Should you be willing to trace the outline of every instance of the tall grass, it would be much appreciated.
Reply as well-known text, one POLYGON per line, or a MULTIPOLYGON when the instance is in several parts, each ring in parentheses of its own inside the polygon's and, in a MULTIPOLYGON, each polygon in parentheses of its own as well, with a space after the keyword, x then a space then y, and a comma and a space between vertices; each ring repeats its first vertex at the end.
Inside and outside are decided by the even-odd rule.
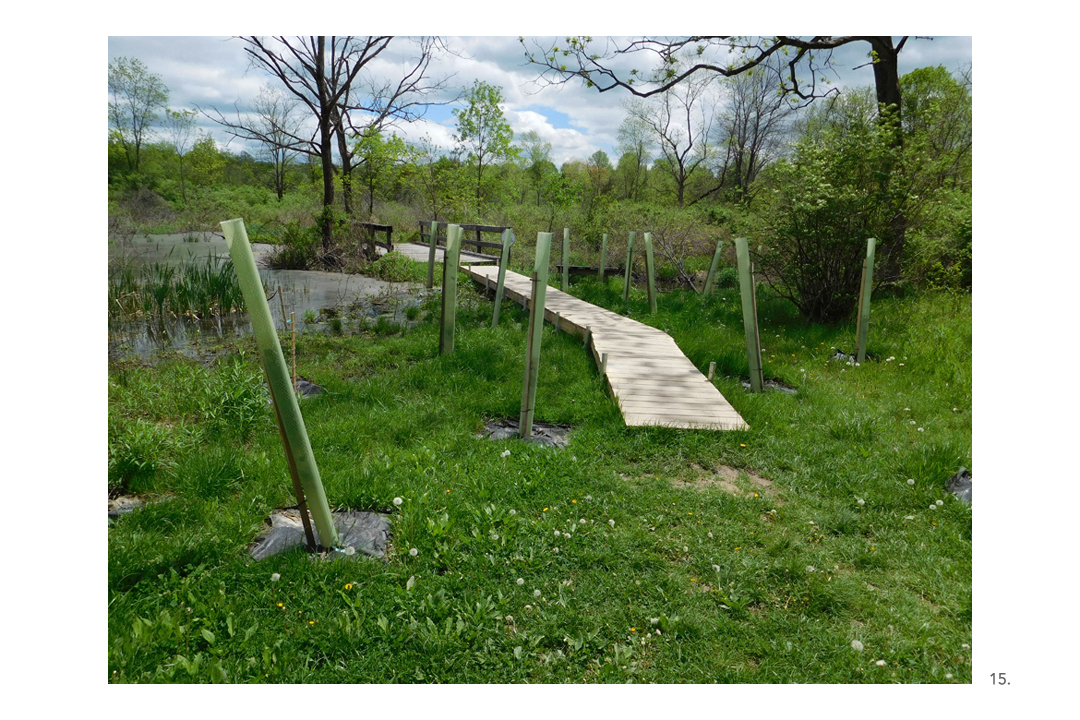
POLYGON ((191 259, 178 264, 159 262, 141 267, 126 263, 110 269, 109 284, 109 319, 125 319, 134 317, 163 318, 169 316, 201 319, 231 314, 245 309, 243 295, 232 263, 212 255, 202 260, 191 259))

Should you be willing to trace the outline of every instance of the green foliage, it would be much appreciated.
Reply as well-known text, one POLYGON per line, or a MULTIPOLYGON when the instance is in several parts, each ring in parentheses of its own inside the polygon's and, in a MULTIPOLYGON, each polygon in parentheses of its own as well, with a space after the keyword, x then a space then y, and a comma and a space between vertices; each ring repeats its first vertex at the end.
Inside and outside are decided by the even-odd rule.
POLYGON ((142 146, 150 137, 157 119, 157 112, 168 103, 169 92, 159 75, 152 73, 139 59, 120 57, 108 65, 108 87, 111 99, 108 105, 108 116, 111 129, 110 138, 115 139, 123 149, 128 170, 138 174, 140 168, 140 154, 142 146))
POLYGON ((281 237, 280 246, 273 251, 268 260, 269 266, 279 269, 307 269, 314 266, 321 246, 321 231, 317 225, 304 226, 297 222, 289 222, 285 227, 281 237))
POLYGON ((422 282, 426 280, 426 264, 414 262, 404 255, 398 252, 388 252, 369 265, 366 272, 379 279, 389 282, 422 282))
MULTIPOLYGON (((791 157, 772 166, 757 197, 765 224, 754 256, 768 283, 783 297, 790 299, 811 322, 836 322, 848 318, 855 309, 867 239, 876 237, 880 244, 892 236, 891 220, 913 203, 913 197, 903 182, 890 181, 890 175, 901 173, 904 158, 893 142, 897 126, 887 118, 868 119, 861 105, 835 104, 828 109, 839 114, 839 119, 814 128, 797 144, 791 157)), ((878 262, 884 262, 883 253, 879 253, 878 262)))
POLYGON ((485 168, 497 160, 513 158, 517 151, 512 145, 513 133, 498 104, 502 102, 501 90, 477 79, 466 98, 467 108, 452 111, 457 119, 457 140, 467 152, 469 163, 475 166, 476 190, 476 202, 480 204, 484 188, 483 180, 485 168))

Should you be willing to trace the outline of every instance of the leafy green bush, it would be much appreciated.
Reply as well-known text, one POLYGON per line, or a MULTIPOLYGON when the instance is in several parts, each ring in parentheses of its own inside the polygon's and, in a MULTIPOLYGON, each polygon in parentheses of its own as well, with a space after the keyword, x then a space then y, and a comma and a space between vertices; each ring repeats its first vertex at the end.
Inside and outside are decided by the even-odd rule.
POLYGON ((261 372, 244 364, 241 356, 218 369, 203 388, 199 401, 199 414, 212 427, 245 441, 249 438, 259 424, 269 422, 270 410, 268 404, 269 395, 261 372))
POLYGON ((368 266, 367 273, 386 282, 420 282, 426 279, 426 264, 414 262, 401 253, 394 251, 386 253, 368 266))
POLYGON ((321 239, 319 228, 315 226, 303 226, 298 222, 291 222, 286 225, 281 238, 281 245, 272 252, 268 259, 269 266, 276 269, 295 269, 302 270, 310 268, 315 262, 320 245, 321 239))

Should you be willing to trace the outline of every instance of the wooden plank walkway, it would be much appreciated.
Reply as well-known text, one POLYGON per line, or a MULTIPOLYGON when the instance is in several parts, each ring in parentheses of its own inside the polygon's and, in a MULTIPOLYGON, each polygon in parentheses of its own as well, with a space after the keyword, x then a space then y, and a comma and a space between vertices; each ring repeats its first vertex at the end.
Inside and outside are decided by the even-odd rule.
MULTIPOLYGON (((596 306, 548 286, 545 307, 545 319, 554 324, 558 313, 560 329, 584 338, 587 327, 591 328, 591 352, 599 368, 603 353, 607 354, 606 379, 628 426, 663 426, 683 429, 746 430, 749 426, 709 380, 685 357, 672 338, 662 331, 596 306)), ((531 294, 531 279, 507 270, 504 287, 504 298, 526 307, 531 294)), ((461 269, 475 281, 494 289, 498 276, 497 265, 464 265, 461 269)))

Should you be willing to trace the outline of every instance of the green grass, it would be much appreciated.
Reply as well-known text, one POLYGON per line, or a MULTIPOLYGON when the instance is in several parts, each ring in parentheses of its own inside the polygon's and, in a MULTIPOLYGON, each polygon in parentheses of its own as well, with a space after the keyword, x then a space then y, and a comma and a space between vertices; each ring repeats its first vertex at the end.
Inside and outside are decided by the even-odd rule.
POLYGON ((615 278, 607 288, 589 280, 573 284, 572 292, 670 332, 699 369, 718 362, 716 385, 750 424, 749 432, 712 432, 626 427, 578 339, 544 328, 536 420, 573 425, 570 445, 560 450, 474 437, 485 419, 518 417, 528 316, 506 303, 499 328, 489 328, 491 307, 463 282, 454 355, 438 356, 438 306, 424 305, 419 324, 404 335, 299 336, 298 369, 330 392, 301 406, 328 498, 337 507, 391 511, 393 536, 387 560, 313 562, 299 552, 252 563, 245 550, 272 509, 295 502, 271 410, 253 399, 260 371, 251 341, 210 369, 179 358, 150 367, 130 363, 109 366, 110 481, 162 499, 109 525, 109 677, 114 682, 797 682, 802 683, 971 682, 971 511, 944 491, 948 476, 971 461, 971 297, 928 296, 874 301, 869 350, 878 360, 857 368, 830 361, 833 349, 854 350, 854 327, 805 326, 779 301, 759 299, 766 374, 798 388, 798 395, 748 394, 738 384, 747 367, 737 295, 721 287, 709 299, 678 291, 661 296, 656 317, 638 290, 625 307, 615 278), (725 489, 724 466, 742 471, 725 489))

